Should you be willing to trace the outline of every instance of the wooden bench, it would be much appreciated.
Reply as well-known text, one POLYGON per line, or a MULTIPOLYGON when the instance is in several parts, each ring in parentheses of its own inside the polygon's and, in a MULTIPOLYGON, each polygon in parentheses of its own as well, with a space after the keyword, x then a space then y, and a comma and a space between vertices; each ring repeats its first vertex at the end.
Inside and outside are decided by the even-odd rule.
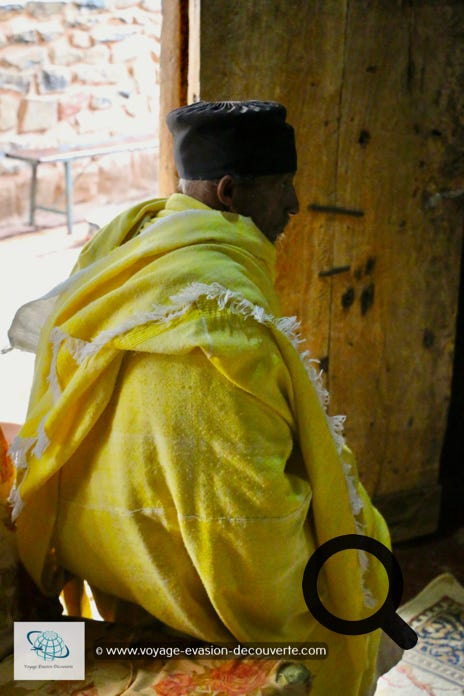
POLYGON ((32 167, 31 175, 29 224, 35 227, 35 213, 37 209, 66 215, 68 233, 72 234, 73 220, 73 189, 72 166, 73 162, 79 159, 98 157, 105 155, 126 152, 132 152, 140 150, 154 149, 158 147, 154 136, 135 136, 116 139, 86 147, 78 147, 66 145, 53 148, 11 151, 4 153, 7 157, 26 162, 32 167), (63 162, 65 173, 65 210, 39 205, 36 200, 37 194, 37 171, 40 164, 63 162))

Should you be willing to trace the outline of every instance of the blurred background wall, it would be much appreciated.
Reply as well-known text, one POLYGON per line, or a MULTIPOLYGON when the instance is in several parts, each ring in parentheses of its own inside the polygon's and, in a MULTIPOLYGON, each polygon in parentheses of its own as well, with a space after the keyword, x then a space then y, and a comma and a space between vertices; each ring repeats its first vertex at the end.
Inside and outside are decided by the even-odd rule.
MULTIPOLYGON (((29 201, 30 165, 3 157, 6 150, 93 145, 126 135, 151 135, 158 141, 159 103, 159 59, 162 17, 160 0, 0 0, 0 225, 13 225, 27 217, 29 201)), ((107 156, 93 160, 81 160, 73 165, 75 203, 88 200, 101 203, 154 193, 157 179, 157 163, 152 150, 107 156)), ((63 165, 40 165, 38 183, 38 199, 42 205, 63 205, 64 186, 63 165)))

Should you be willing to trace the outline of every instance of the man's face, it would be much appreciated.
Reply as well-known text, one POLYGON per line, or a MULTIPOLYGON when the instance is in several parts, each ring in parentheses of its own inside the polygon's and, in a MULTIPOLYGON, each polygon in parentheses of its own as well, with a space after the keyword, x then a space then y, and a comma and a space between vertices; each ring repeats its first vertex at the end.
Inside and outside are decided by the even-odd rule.
POLYGON ((283 232, 289 220, 290 215, 298 214, 299 204, 293 184, 294 173, 260 176, 248 181, 239 181, 236 185, 234 193, 234 211, 245 216, 251 217, 255 224, 271 242, 275 242, 283 232))

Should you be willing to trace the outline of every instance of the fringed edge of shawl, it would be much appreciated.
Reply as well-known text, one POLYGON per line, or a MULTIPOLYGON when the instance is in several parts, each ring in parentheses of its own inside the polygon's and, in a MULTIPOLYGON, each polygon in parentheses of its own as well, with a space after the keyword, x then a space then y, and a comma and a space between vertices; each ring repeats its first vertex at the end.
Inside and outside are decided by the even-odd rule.
MULTIPOLYGON (((302 352, 298 349, 305 339, 299 333, 301 324, 296 317, 285 317, 277 318, 262 307, 253 303, 240 295, 216 283, 209 284, 193 283, 184 290, 169 299, 176 303, 186 303, 189 307, 202 296, 209 300, 216 300, 220 309, 227 307, 229 311, 246 318, 251 318, 261 324, 274 327, 289 340, 300 357, 310 380, 315 390, 324 413, 339 456, 346 442, 343 435, 343 429, 346 417, 342 415, 330 416, 327 411, 330 399, 328 391, 324 387, 322 379, 323 371, 315 369, 314 365, 320 365, 319 361, 311 357, 308 350, 302 352)), ((356 493, 357 501, 352 501, 352 505, 359 504, 362 508, 362 503, 356 493)), ((354 489, 353 482, 350 489, 354 489)))
POLYGON ((13 523, 15 522, 22 511, 24 507, 24 503, 21 497, 18 486, 14 485, 12 489, 8 498, 8 502, 11 506, 11 519, 13 523))
MULTIPOLYGON (((284 317, 278 318, 266 311, 262 306, 254 304, 236 292, 230 290, 216 282, 209 284, 193 282, 178 293, 170 297, 171 305, 157 305, 150 311, 132 317, 117 327, 100 332, 90 343, 67 335, 57 326, 51 331, 50 338, 52 353, 48 382, 55 401, 60 397, 61 389, 57 373, 57 362, 59 350, 65 340, 70 351, 76 361, 80 364, 97 353, 113 339, 139 326, 150 323, 169 323, 180 318, 191 310, 192 306, 202 297, 216 302, 220 310, 226 308, 230 311, 245 318, 250 318, 264 325, 274 327, 290 341, 301 358, 309 378, 315 390, 324 413, 339 456, 345 443, 343 432, 345 417, 340 415, 332 416, 328 414, 329 395, 322 382, 323 371, 315 369, 314 365, 319 365, 319 361, 311 357, 309 351, 299 352, 299 346, 304 341, 299 332, 301 324, 295 317, 284 317)), ((38 458, 42 455, 48 446, 49 440, 45 432, 44 421, 40 425, 33 452, 34 456, 38 458)), ((353 511, 362 505, 349 475, 344 466, 344 472, 347 479, 353 511)))
MULTIPOLYGON (((27 470, 28 465, 27 458, 28 451, 37 443, 37 438, 33 437, 24 437, 16 436, 8 449, 8 454, 13 462, 17 472, 27 470)), ((21 498, 18 486, 15 481, 7 501, 12 507, 11 517, 13 522, 17 519, 24 506, 24 504, 21 498)))
POLYGON ((26 437, 16 436, 12 442, 8 450, 8 454, 14 464, 17 471, 20 471, 26 469, 28 465, 27 458, 27 454, 37 441, 37 437, 26 437))
MULTIPOLYGON (((114 329, 102 331, 90 342, 68 336, 58 328, 53 329, 50 336, 52 351, 51 365, 48 380, 53 395, 56 400, 61 392, 56 367, 58 352, 63 342, 67 340, 69 349, 76 361, 80 364, 97 353, 114 338, 120 336, 137 327, 149 323, 168 323, 181 317, 190 311, 193 305, 202 297, 217 302, 219 310, 226 309, 247 319, 251 318, 261 324, 275 328, 290 341, 302 361, 308 376, 316 392, 341 461, 343 471, 347 485, 352 511, 356 521, 357 531, 363 533, 361 524, 356 520, 363 506, 350 471, 350 465, 343 460, 342 452, 345 442, 343 431, 346 416, 340 415, 332 416, 328 415, 329 395, 322 382, 323 370, 316 369, 315 365, 319 366, 319 361, 311 357, 308 350, 301 352, 299 347, 304 341, 299 332, 301 324, 296 317, 284 317, 278 318, 266 311, 262 306, 254 304, 236 292, 230 290, 216 282, 209 284, 194 282, 178 293, 170 297, 171 305, 155 305, 151 311, 134 316, 114 329)), ((27 453, 34 444, 33 455, 39 459, 50 443, 45 431, 44 420, 40 425, 37 438, 16 438, 16 444, 12 446, 12 458, 18 457, 18 468, 27 468, 27 453)), ((22 503, 19 491, 16 487, 12 493, 12 500, 17 516, 22 508, 22 503)), ((368 559, 360 552, 361 567, 365 569, 368 559)), ((369 592, 365 587, 365 602, 370 601, 369 592)))
MULTIPOLYGON (((343 414, 332 416, 328 415, 329 394, 322 381, 323 370, 315 367, 321 365, 317 359, 312 358, 308 350, 301 352, 299 347, 305 340, 299 333, 301 324, 296 317, 276 317, 265 310, 262 306, 254 304, 238 293, 227 288, 216 282, 210 284, 194 282, 170 298, 171 305, 157 305, 150 311, 131 318, 118 327, 101 332, 93 341, 87 343, 79 339, 69 339, 77 343, 69 347, 76 360, 80 363, 95 354, 114 338, 123 334, 138 326, 153 322, 158 323, 168 323, 181 317, 190 311, 193 305, 202 297, 216 302, 220 311, 226 308, 233 313, 267 326, 274 327, 290 341, 302 361, 308 376, 316 392, 339 456, 341 456, 345 442, 343 431, 346 418, 343 414)), ((353 514, 358 515, 362 508, 362 502, 356 491, 349 465, 345 464, 342 459, 342 467, 347 483, 353 514)))
POLYGON ((309 351, 299 352, 299 345, 305 341, 299 333, 301 323, 294 317, 285 317, 277 318, 268 312, 261 306, 253 303, 237 293, 226 288, 218 283, 206 284, 194 282, 178 293, 170 297, 171 305, 157 305, 150 311, 132 317, 117 327, 100 332, 93 340, 89 342, 66 335, 61 329, 55 326, 50 335, 50 341, 52 348, 52 357, 48 380, 54 399, 60 398, 61 390, 56 369, 57 357, 62 344, 66 339, 68 348, 76 361, 80 364, 97 353, 113 339, 139 326, 150 323, 168 323, 180 318, 191 310, 192 306, 203 296, 208 300, 216 301, 220 310, 227 308, 232 312, 245 318, 251 318, 261 324, 274 327, 287 338, 298 352, 328 420, 331 432, 340 454, 344 444, 343 431, 345 416, 328 416, 329 395, 322 382, 322 370, 317 371, 313 365, 319 365, 319 361, 311 357, 309 351))
POLYGON ((57 361, 60 348, 67 336, 60 328, 56 327, 50 332, 50 341, 52 349, 52 356, 50 370, 47 380, 50 386, 54 400, 58 399, 61 393, 61 389, 58 378, 57 369, 57 361))

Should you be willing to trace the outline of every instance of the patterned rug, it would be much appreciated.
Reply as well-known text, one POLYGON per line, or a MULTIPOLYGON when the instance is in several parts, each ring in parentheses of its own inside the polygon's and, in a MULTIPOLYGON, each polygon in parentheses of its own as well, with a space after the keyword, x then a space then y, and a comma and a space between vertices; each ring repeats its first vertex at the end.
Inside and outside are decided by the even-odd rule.
POLYGON ((451 574, 443 574, 434 580, 412 600, 401 608, 398 612, 412 627, 418 635, 419 639, 416 647, 405 652, 400 663, 379 680, 375 696, 445 696, 464 695, 464 589, 451 574))

